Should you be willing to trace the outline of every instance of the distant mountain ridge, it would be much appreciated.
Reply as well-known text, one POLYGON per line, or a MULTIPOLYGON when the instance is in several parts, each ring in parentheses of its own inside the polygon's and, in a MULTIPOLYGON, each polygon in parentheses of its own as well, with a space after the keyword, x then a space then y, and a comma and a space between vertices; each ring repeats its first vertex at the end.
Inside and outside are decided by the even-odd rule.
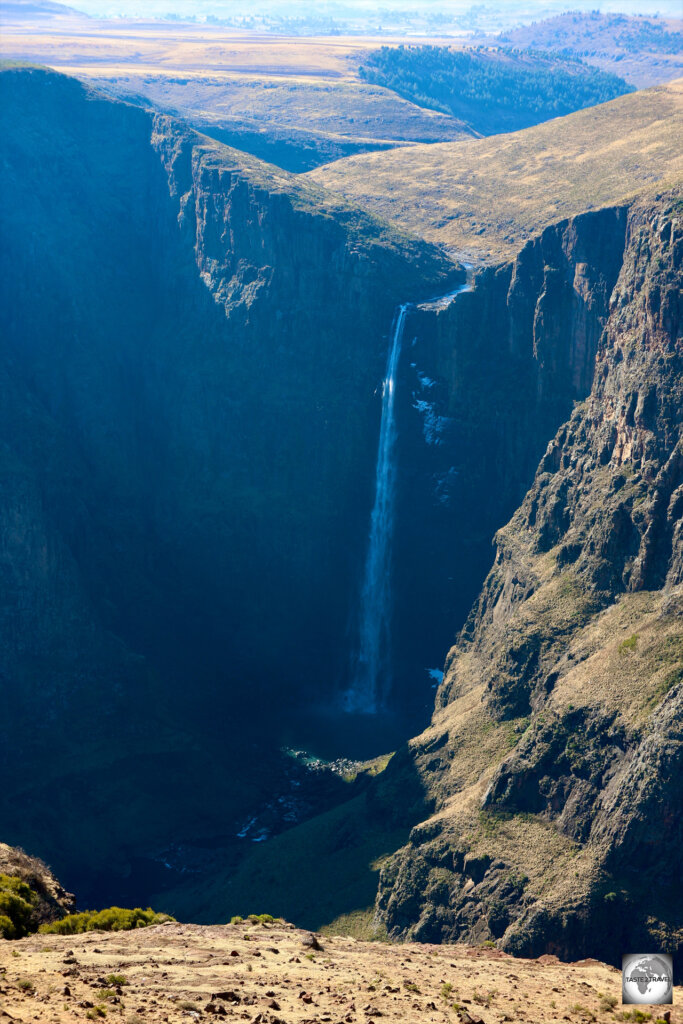
POLYGON ((572 11, 493 36, 498 45, 518 48, 542 50, 579 57, 600 68, 620 75, 641 88, 672 80, 683 75, 683 18, 636 16, 614 13, 572 11))

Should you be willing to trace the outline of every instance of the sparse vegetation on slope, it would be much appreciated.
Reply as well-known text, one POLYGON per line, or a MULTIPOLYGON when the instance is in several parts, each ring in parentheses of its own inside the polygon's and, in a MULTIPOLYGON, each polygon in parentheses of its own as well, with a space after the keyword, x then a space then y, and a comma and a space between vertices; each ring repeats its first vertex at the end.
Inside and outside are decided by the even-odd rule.
POLYGON ((367 55, 359 75, 368 82, 386 87, 417 104, 457 117, 483 135, 514 131, 590 106, 605 102, 634 89, 621 79, 580 62, 552 55, 485 49, 454 49, 441 46, 402 45, 397 47, 385 46, 367 55))
POLYGON ((9 939, 15 939, 34 931, 43 923, 54 921, 62 917, 72 909, 75 901, 71 893, 66 892, 44 862, 27 854, 22 850, 0 842, 0 936, 9 939))
POLYGON ((37 895, 27 883, 16 877, 0 874, 0 937, 7 939, 14 939, 23 937, 31 931, 31 924, 37 900, 37 895))

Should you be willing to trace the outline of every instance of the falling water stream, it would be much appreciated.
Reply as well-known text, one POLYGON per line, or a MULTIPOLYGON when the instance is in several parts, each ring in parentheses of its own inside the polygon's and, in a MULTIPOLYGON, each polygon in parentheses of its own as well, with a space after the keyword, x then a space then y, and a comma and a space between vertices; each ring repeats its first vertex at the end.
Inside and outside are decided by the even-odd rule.
MULTIPOLYGON (((395 397, 397 373, 406 321, 411 304, 407 303, 399 307, 394 319, 382 393, 381 423, 375 477, 375 496, 371 515, 369 539, 360 601, 359 636, 352 669, 352 681, 344 695, 343 704, 347 712, 359 714, 375 714, 381 711, 390 689, 391 614, 392 610, 391 561, 394 521, 396 470, 395 454, 396 438, 395 397)), ((472 286, 466 283, 450 294, 420 305, 420 309, 443 309, 458 295, 472 286)))
POLYGON ((390 563, 393 532, 394 497, 396 468, 393 456, 396 439, 395 406, 396 377, 409 303, 400 306, 395 317, 382 394, 382 412, 375 481, 375 498, 371 515, 370 532, 360 607, 360 629, 358 652, 352 684, 345 696, 346 711, 369 714, 376 714, 381 704, 382 690, 387 684, 390 631, 390 588, 391 584, 390 563))

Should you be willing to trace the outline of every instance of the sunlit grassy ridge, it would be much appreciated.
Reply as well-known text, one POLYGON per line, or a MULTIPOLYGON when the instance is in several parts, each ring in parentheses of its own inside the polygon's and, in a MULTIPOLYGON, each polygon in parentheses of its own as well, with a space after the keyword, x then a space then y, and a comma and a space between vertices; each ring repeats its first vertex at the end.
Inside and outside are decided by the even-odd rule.
POLYGON ((306 177, 426 238, 478 256, 507 257, 546 225, 587 210, 617 203, 683 177, 683 154, 680 143, 683 131, 683 79, 668 85, 645 90, 517 132, 481 140, 421 146, 348 158, 315 170, 306 177))

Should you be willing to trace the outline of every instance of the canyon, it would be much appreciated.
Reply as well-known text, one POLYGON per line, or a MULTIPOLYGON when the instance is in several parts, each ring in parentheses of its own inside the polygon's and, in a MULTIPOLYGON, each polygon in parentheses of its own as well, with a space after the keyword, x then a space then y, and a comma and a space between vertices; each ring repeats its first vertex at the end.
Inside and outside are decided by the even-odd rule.
MULTIPOLYGON (((520 216, 521 228, 449 234, 402 214, 391 224, 371 195, 383 173, 394 176, 403 151, 345 159, 299 176, 199 134, 175 119, 109 97, 45 68, 1 69, 2 190, 0 615, 4 732, 0 792, 3 839, 43 856, 84 901, 123 899, 144 864, 143 889, 159 908, 205 924, 266 908, 308 928, 327 926, 425 943, 487 942, 516 955, 597 956, 612 963, 624 944, 680 946, 683 908, 673 882, 680 868, 682 405, 681 271, 683 207, 670 131, 681 89, 658 87, 595 109, 598 126, 636 111, 642 134, 667 156, 657 179, 614 175, 592 209, 581 209, 576 193, 554 219, 542 202, 520 216), (292 765, 285 748, 316 747, 327 757, 365 758, 395 750, 379 767, 330 779, 305 816, 275 837, 248 833, 254 810, 268 804, 292 765), (385 609, 360 646, 392 685, 342 709, 361 625, 364 573, 367 596, 385 609), (163 869, 171 846, 214 848, 209 870, 163 869), (372 504, 384 533, 372 548, 372 504)), ((406 187, 391 200, 405 212, 414 186, 418 146, 405 157, 406 187)), ((577 139, 591 111, 561 119, 577 139)), ((519 132, 536 153, 549 127, 519 132)))

